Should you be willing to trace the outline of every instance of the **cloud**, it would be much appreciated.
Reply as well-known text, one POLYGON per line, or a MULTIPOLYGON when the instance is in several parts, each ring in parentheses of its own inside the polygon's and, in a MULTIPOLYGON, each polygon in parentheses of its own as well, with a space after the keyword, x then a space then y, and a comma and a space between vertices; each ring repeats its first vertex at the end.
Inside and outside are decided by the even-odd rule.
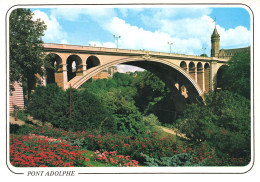
POLYGON ((249 45, 250 43, 250 31, 246 29, 246 28, 242 26, 238 26, 233 29, 229 29, 227 30, 219 26, 217 26, 218 33, 220 34, 220 48, 239 47, 244 47, 249 45))
POLYGON ((116 44, 112 42, 105 42, 93 41, 89 41, 89 46, 101 47, 116 48, 116 44))
POLYGON ((119 47, 121 48, 134 49, 140 50, 138 49, 144 50, 142 49, 153 51, 169 52, 169 47, 168 42, 174 42, 173 49, 175 53, 194 53, 194 51, 193 50, 198 48, 201 49, 201 43, 199 39, 197 38, 182 38, 171 36, 169 33, 160 31, 156 31, 152 32, 152 31, 145 30, 136 26, 133 26, 127 23, 122 19, 115 17, 106 29, 110 32, 122 36, 119 40, 119 47))
POLYGON ((69 44, 67 40, 65 39, 64 39, 59 42, 62 44, 69 44))
POLYGON ((120 8, 119 11, 122 15, 123 17, 127 17, 128 13, 128 10, 130 9, 126 8, 120 8))
POLYGON ((212 9, 208 8, 155 8, 153 9, 149 9, 140 15, 142 22, 146 25, 150 27, 159 28, 162 26, 162 22, 165 21, 173 20, 175 21, 180 20, 180 21, 184 19, 189 18, 195 19, 200 17, 204 15, 209 15, 212 11, 212 9))
MULTIPOLYGON (((121 8, 119 9, 96 7, 94 8, 77 8, 65 9, 67 8, 52 9, 50 21, 55 25, 52 31, 55 33, 46 36, 59 36, 63 35, 54 32, 62 32, 62 29, 56 20, 62 18, 69 21, 75 21, 78 19, 82 20, 86 22, 91 21, 95 22, 99 27, 113 35, 113 34, 120 35, 119 44, 119 48, 142 50, 147 50, 165 52, 169 52, 169 46, 166 42, 173 42, 172 49, 174 53, 199 55, 202 54, 202 47, 206 47, 209 56, 211 42, 210 38, 215 26, 212 18, 208 15, 212 12, 212 8, 149 8, 151 9, 142 8, 138 9, 134 8, 121 8), (134 18, 139 18, 145 26, 141 26, 140 21, 138 26, 127 23, 128 17, 134 18), (118 18, 119 14, 123 18, 118 18)), ((220 44, 221 48, 227 48, 248 46, 250 42, 250 31, 244 27, 240 26, 230 29, 226 29, 218 25, 216 26, 220 35, 220 44)), ((110 42, 106 41, 102 42, 92 40, 88 43, 94 43, 98 46, 111 47, 116 47, 115 42, 110 42)), ((59 40, 66 40, 64 37, 59 40)))
POLYGON ((80 14, 82 14, 83 9, 75 8, 54 8, 56 9, 51 9, 51 16, 58 18, 62 18, 70 21, 73 21, 79 18, 80 14))
POLYGON ((134 66, 127 65, 123 65, 119 64, 120 65, 117 65, 118 72, 122 73, 131 72, 140 71, 144 71, 144 69, 134 66))
MULTIPOLYGON (((171 19, 167 18, 177 15, 172 13, 168 13, 164 11, 166 14, 161 14, 161 12, 156 14, 152 17, 150 19, 157 22, 157 31, 162 32, 169 35, 172 39, 173 45, 181 53, 186 53, 184 54, 193 53, 198 54, 202 53, 201 48, 206 46, 208 54, 211 48, 211 40, 210 38, 215 26, 213 20, 210 16, 206 15, 199 16, 198 15, 194 17, 192 16, 180 19, 179 16, 176 20, 175 18, 171 19), (163 17, 161 19, 157 17, 163 17)), ((217 29, 220 35, 220 46, 223 48, 229 48, 244 47, 250 45, 250 32, 247 28, 242 26, 238 26, 234 28, 226 29, 218 25, 217 24, 217 29)))
POLYGON ((62 30, 62 26, 59 23, 56 18, 52 16, 49 19, 48 15, 41 11, 37 10, 36 10, 34 11, 33 12, 33 20, 40 19, 47 25, 47 31, 46 29, 45 34, 43 38, 43 39, 45 42, 49 42, 53 43, 54 42, 59 43, 64 42, 68 43, 66 39, 67 39, 67 33, 62 30))
POLYGON ((89 18, 98 23, 102 28, 103 24, 104 26, 109 22, 110 22, 113 17, 117 16, 115 9, 111 8, 108 8, 96 7, 94 8, 60 8, 52 9, 51 14, 51 15, 60 19, 61 18, 62 18, 69 21, 75 21, 80 18, 82 20, 89 21, 89 18))
POLYGON ((154 15, 153 18, 156 19, 173 19, 171 18, 178 19, 182 19, 186 18, 191 17, 195 18, 200 17, 204 15, 209 15, 212 11, 212 9, 208 8, 163 8, 159 9, 155 9, 154 15))

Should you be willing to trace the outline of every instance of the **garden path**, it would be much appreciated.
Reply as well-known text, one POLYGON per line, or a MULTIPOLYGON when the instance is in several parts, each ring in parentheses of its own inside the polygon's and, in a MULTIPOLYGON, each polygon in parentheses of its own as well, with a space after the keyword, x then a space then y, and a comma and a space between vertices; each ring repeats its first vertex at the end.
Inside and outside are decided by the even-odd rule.
POLYGON ((175 130, 161 126, 162 130, 167 133, 175 135, 182 138, 189 139, 185 136, 186 135, 179 132, 176 130, 175 130))
POLYGON ((16 124, 20 126, 24 125, 25 123, 25 122, 19 119, 18 118, 15 122, 15 118, 13 116, 9 116, 9 120, 10 124, 16 124))

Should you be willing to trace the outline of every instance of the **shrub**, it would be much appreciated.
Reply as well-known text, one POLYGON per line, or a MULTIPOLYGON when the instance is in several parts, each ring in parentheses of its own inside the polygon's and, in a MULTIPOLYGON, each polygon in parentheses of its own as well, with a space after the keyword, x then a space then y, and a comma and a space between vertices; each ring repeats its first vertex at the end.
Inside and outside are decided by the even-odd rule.
POLYGON ((157 133, 161 132, 161 131, 160 127, 159 129, 160 123, 157 117, 153 114, 149 114, 148 116, 143 116, 143 120, 145 125, 145 128, 146 132, 151 134, 153 133, 157 133))
POLYGON ((108 111, 103 105, 97 97, 90 93, 86 90, 79 92, 73 89, 71 91, 71 118, 70 115, 70 90, 64 91, 60 88, 54 84, 50 84, 45 87, 37 87, 36 91, 32 95, 30 100, 28 104, 28 111, 34 118, 39 119, 46 122, 50 122, 53 126, 62 128, 66 129, 81 130, 81 131, 89 128, 99 128, 103 131, 112 131, 116 128, 108 111))
POLYGON ((28 125, 24 125, 20 126, 15 132, 12 132, 19 135, 24 135, 32 133, 34 133, 34 129, 33 128, 35 127, 28 125))
POLYGON ((12 134, 17 133, 17 132, 21 126, 20 126, 17 124, 11 124, 10 122, 10 133, 12 134))
POLYGON ((186 166, 199 165, 196 163, 194 164, 190 161, 192 161, 192 154, 190 153, 180 153, 182 154, 178 154, 171 156, 173 157, 161 157, 160 159, 156 159, 146 155, 144 155, 146 162, 143 162, 147 165, 151 167, 154 166, 186 166))

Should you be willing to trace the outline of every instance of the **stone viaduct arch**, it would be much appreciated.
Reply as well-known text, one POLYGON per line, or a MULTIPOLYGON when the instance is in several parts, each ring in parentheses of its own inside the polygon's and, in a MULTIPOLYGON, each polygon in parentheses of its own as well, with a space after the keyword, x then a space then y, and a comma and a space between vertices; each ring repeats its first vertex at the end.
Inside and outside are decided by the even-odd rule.
POLYGON ((77 89, 90 78, 101 71, 117 64, 124 64, 137 66, 152 72, 158 76, 173 92, 176 100, 183 100, 183 91, 188 90, 188 99, 193 100, 201 96, 201 97, 210 90, 214 90, 214 83, 216 85, 218 69, 229 60, 224 59, 185 55, 174 54, 155 52, 118 49, 84 46, 79 46, 56 44, 44 44, 47 55, 56 55, 51 60, 51 62, 55 62, 58 68, 55 72, 54 79, 57 85, 65 89, 71 87, 77 89))

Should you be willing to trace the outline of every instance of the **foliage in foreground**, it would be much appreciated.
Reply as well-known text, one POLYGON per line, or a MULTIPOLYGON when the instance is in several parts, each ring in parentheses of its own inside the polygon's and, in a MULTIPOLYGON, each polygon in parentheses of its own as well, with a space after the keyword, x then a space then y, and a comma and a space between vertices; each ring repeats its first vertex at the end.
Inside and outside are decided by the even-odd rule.
POLYGON ((137 160, 141 165, 151 165, 149 164, 151 157, 156 162, 155 166, 161 166, 174 165, 174 160, 177 166, 196 166, 200 165, 207 166, 240 166, 247 165, 249 159, 245 158, 234 158, 230 153, 220 158, 216 155, 214 150, 206 143, 202 143, 189 146, 180 146, 172 136, 162 138, 157 134, 150 134, 134 139, 129 136, 109 133, 104 134, 100 134, 100 132, 93 130, 73 132, 74 131, 66 131, 61 129, 45 127, 34 127, 24 126, 17 131, 17 134, 21 133, 31 133, 55 138, 59 138, 68 142, 73 146, 78 146, 79 148, 83 148, 94 151, 98 150, 100 155, 105 151, 109 152, 114 151, 121 155, 128 156, 133 160, 137 160), (186 162, 181 159, 183 155, 186 162), (178 162, 179 160, 183 162, 178 162))
POLYGON ((28 112, 35 118, 45 122, 50 122, 53 126, 65 129, 84 130, 90 128, 100 128, 101 131, 113 131, 115 126, 109 113, 109 112, 96 97, 92 94, 86 91, 78 92, 72 88, 71 93, 71 116, 70 113, 70 91, 68 90, 65 92, 59 87, 54 84, 50 84, 45 87, 37 87, 35 91, 32 95, 27 108, 28 112))
POLYGON ((112 133, 123 132, 133 137, 138 135, 142 135, 146 132, 151 132, 158 131, 156 124, 158 124, 158 118, 153 115, 143 116, 136 106, 133 97, 136 93, 135 88, 129 86, 132 82, 133 76, 126 76, 122 74, 115 74, 117 75, 115 79, 102 80, 98 80, 87 84, 78 91, 78 90, 71 89, 71 110, 70 107, 70 90, 65 91, 54 84, 49 84, 45 87, 38 87, 32 95, 28 103, 27 108, 28 111, 34 118, 49 122, 56 127, 67 129, 72 129, 76 131, 80 130, 82 131, 90 128, 93 129, 97 128, 100 132, 106 132, 108 131, 112 133), (71 119, 70 116, 70 109, 71 111, 71 119), (119 80, 116 83, 115 80, 119 80))
POLYGON ((176 126, 181 132, 186 134, 187 137, 194 141, 206 141, 210 146, 214 147, 216 151, 219 156, 224 156, 225 154, 229 154, 235 157, 241 157, 250 158, 250 122, 250 102, 245 98, 237 94, 232 93, 227 91, 222 91, 220 92, 210 93, 205 100, 206 105, 197 103, 192 104, 185 110, 184 114, 184 118, 181 118, 176 126))

